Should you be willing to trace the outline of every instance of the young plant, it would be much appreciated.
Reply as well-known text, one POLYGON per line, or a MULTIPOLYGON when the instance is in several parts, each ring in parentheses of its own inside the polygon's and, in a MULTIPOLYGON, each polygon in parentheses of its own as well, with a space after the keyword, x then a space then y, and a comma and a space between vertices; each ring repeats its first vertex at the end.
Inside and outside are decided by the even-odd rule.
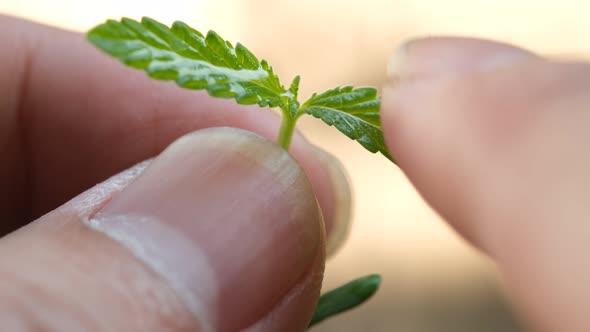
MULTIPOLYGON (((379 114, 380 101, 375 88, 369 87, 354 88, 350 86, 336 88, 320 93, 315 93, 302 104, 298 99, 300 76, 294 78, 288 89, 284 87, 270 65, 264 60, 260 60, 240 43, 234 46, 211 30, 206 36, 182 22, 175 22, 171 28, 150 18, 144 18, 139 22, 125 17, 121 21, 109 20, 88 32, 87 37, 94 45, 132 67, 145 70, 150 77, 160 80, 171 81, 186 89, 205 90, 213 97, 235 99, 238 104, 247 105, 257 104, 262 107, 280 108, 282 112, 282 121, 277 140, 279 145, 288 150, 297 120, 304 115, 311 115, 336 128, 351 139, 355 140, 372 153, 379 152, 393 161, 384 143, 379 114)), ((310 326, 330 316, 353 307, 367 300, 376 291, 381 279, 374 275, 356 280, 322 296, 310 326)))

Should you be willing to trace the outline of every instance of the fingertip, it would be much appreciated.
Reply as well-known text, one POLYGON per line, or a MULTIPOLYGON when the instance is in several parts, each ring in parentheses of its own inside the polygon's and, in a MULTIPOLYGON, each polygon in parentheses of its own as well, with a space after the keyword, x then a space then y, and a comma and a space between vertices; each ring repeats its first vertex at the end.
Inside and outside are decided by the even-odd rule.
MULTIPOLYGON (((317 255, 310 268, 300 281, 286 294, 282 298, 267 314, 243 332, 273 332, 277 331, 286 332, 299 332, 307 329, 310 321, 316 309, 322 286, 326 256, 325 250, 319 250, 317 255)), ((321 248, 325 248, 325 243, 322 243, 321 248)), ((325 235, 321 238, 325 241, 325 235)))
POLYGON ((323 252, 323 226, 313 190, 304 172, 289 154, 279 146, 253 133, 233 128, 211 128, 187 135, 175 142, 150 164, 140 177, 114 198, 89 222, 90 226, 106 234, 130 249, 134 254, 168 281, 202 324, 218 331, 233 331, 245 328, 256 321, 275 305, 309 270, 318 252, 323 252))
POLYGON ((476 42, 475 48, 465 50, 465 42, 457 49, 440 49, 441 42, 448 48, 448 41, 422 42, 401 51, 407 53, 394 61, 394 76, 383 92, 383 127, 386 140, 400 166, 430 205, 465 237, 495 260, 512 291, 515 302, 537 327, 558 331, 585 331, 589 325, 588 317, 582 309, 588 300, 578 294, 586 294, 585 283, 576 282, 572 276, 580 276, 587 272, 586 265, 579 263, 583 258, 588 230, 583 220, 588 216, 587 185, 589 160, 586 147, 589 119, 587 109, 590 102, 587 91, 590 66, 586 63, 559 63, 534 56, 513 47, 476 42), (434 60, 438 51, 442 56, 434 60))
MULTIPOLYGON (((401 44, 393 54, 388 66, 388 80, 382 90, 382 102, 381 117, 385 141, 401 167, 408 164, 413 164, 410 159, 418 153, 431 153, 435 146, 427 145, 441 140, 439 129, 448 123, 447 119, 454 110, 446 109, 442 101, 446 98, 447 90, 453 83, 476 73, 491 71, 522 61, 538 57, 531 52, 509 44, 480 39, 452 37, 429 37, 410 40, 401 44)), ((459 99, 453 104, 460 105, 462 95, 453 96, 459 99)))
POLYGON ((484 40, 461 38, 438 37, 412 40, 403 44, 393 56, 389 68, 389 80, 382 90, 382 125, 385 140, 400 167, 406 174, 422 195, 440 214, 469 238, 473 237, 471 227, 466 226, 469 215, 467 211, 473 210, 475 185, 490 157, 484 153, 482 136, 485 131, 476 129, 478 124, 484 127, 491 124, 482 122, 486 114, 494 111, 500 101, 505 108, 510 102, 496 93, 498 86, 506 92, 506 85, 520 85, 512 76, 498 77, 495 73, 504 72, 538 57, 530 52, 507 44, 484 40))
POLYGON ((481 39, 461 37, 428 37, 413 39, 403 42, 394 52, 389 61, 387 71, 390 82, 398 82, 464 73, 474 70, 480 70, 497 67, 525 58, 535 57, 533 53, 527 50, 505 43, 481 39))
POLYGON ((318 160, 328 171, 332 202, 331 207, 332 212, 329 219, 326 223, 326 229, 327 237, 326 250, 328 257, 334 255, 343 245, 348 235, 352 222, 353 198, 350 179, 348 174, 343 164, 333 155, 318 147, 314 147, 318 160))
MULTIPOLYGON (((81 325, 105 322, 97 331, 156 331, 169 330, 236 331, 255 326, 266 327, 255 331, 301 331, 308 323, 318 298, 325 258, 325 237, 323 221, 311 184, 300 166, 284 149, 256 134, 235 128, 212 128, 184 136, 148 164, 141 164, 90 190, 70 203, 2 240, 0 272, 8 271, 24 279, 36 288, 53 290, 45 303, 54 303, 47 325, 54 323, 64 316, 82 314, 81 325), (62 305, 64 296, 68 298, 68 305, 62 305)), ((23 290, 22 297, 34 300, 36 295, 23 290)), ((32 318, 45 313, 34 309, 28 309, 32 318)), ((6 303, 0 295, 0 306, 6 303)), ((1 295, 8 287, 0 287, 1 295)))

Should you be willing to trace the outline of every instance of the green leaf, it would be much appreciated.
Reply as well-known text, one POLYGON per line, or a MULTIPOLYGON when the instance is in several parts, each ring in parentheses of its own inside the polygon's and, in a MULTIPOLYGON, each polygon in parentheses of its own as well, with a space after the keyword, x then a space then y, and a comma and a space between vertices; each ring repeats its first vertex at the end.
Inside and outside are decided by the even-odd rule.
POLYGON ((172 80, 182 87, 190 89, 206 89, 211 96, 223 98, 234 98, 239 104, 255 104, 274 107, 283 105, 287 91, 266 61, 260 61, 245 47, 238 43, 235 48, 212 30, 205 36, 184 23, 176 21, 171 28, 149 18, 144 18, 139 22, 124 17, 121 21, 110 20, 94 28, 88 33, 87 38, 98 47, 132 67, 145 70, 151 77, 161 80, 172 80))
POLYGON ((300 107, 298 100, 298 93, 299 89, 300 77, 298 74, 293 80, 291 84, 287 94, 287 98, 289 99, 289 108, 290 116, 294 118, 296 118, 300 107))
POLYGON ((381 282, 381 276, 373 274, 356 279, 346 284, 326 293, 321 296, 309 326, 310 327, 329 317, 353 308, 361 304, 370 298, 377 290, 381 282))
POLYGON ((358 141, 362 146, 373 153, 380 152, 386 157, 393 161, 392 157, 389 153, 385 145, 380 123, 380 117, 379 113, 380 101, 375 88, 355 88, 349 86, 332 89, 320 94, 315 94, 306 102, 300 107, 300 112, 304 112, 322 120, 327 124, 335 127, 351 139, 358 141))
POLYGON ((144 17, 140 22, 125 17, 119 21, 110 20, 92 29, 87 35, 88 40, 106 52, 132 67, 145 70, 150 77, 160 80, 174 81, 180 86, 188 89, 205 90, 214 97, 235 99, 239 104, 258 104, 259 106, 280 107, 283 113, 283 125, 278 136, 280 145, 288 149, 297 119, 304 114, 310 114, 335 127, 350 138, 357 141, 368 150, 374 153, 380 152, 393 161, 385 145, 380 125, 379 108, 380 104, 376 89, 347 87, 333 89, 320 94, 315 94, 302 106, 297 99, 300 80, 299 76, 295 77, 288 90, 283 87, 274 71, 265 60, 259 60, 256 56, 240 43, 234 46, 211 30, 205 36, 198 31, 181 22, 175 22, 171 28, 152 19, 144 17))

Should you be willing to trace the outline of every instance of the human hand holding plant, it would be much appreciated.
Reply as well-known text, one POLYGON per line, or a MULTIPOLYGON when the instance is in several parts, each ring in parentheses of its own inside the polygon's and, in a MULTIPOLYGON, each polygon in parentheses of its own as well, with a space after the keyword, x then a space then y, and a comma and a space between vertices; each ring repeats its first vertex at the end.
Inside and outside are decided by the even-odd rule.
POLYGON ((282 149, 263 137, 274 139, 280 123, 273 113, 248 108, 145 78, 145 74, 130 70, 100 53, 80 35, 4 17, 2 23, 3 61, 3 110, 7 150, 1 180, 22 182, 2 186, 2 219, 16 224, 2 223, 6 230, 22 226, 32 219, 43 217, 0 241, 1 271, 10 271, 11 279, 3 272, 2 305, 11 308, 2 312, 23 323, 41 321, 41 327, 58 326, 60 331, 99 330, 109 331, 192 330, 217 325, 221 331, 253 325, 269 330, 305 330, 316 304, 323 272, 325 246, 336 229, 348 223, 348 190, 339 163, 295 133, 290 149, 297 162, 282 149), (186 241, 167 238, 164 231, 150 239, 149 217, 137 222, 147 226, 132 232, 138 244, 158 246, 155 240, 160 239, 162 249, 145 257, 130 254, 125 239, 110 238, 83 226, 100 211, 119 204, 121 197, 136 215, 157 215, 162 225, 178 231, 186 241), (192 131, 211 127, 235 127, 244 129, 211 129, 199 132, 201 139, 190 135, 153 161, 134 167, 83 194, 64 207, 60 205, 96 183, 157 155, 175 140, 192 131), (167 272, 147 266, 143 259, 172 265, 167 272), (14 298, 26 300, 37 318, 27 318, 28 306, 18 306, 14 298), (19 147, 30 141, 30 160, 19 147), (52 289, 46 299, 32 289, 52 289), (133 191, 130 184, 146 184, 145 190, 133 191), (16 286, 17 281, 37 285, 33 288, 16 286), (132 205, 122 189, 138 199, 132 205), (204 263, 197 272, 193 270, 198 262, 204 263), (17 128, 26 123, 26 134, 17 128), (9 190, 23 189, 22 195, 9 190), (321 230, 325 224, 326 238, 321 230))
MULTIPOLYGON (((310 114, 335 127, 350 138, 356 140, 370 152, 379 152, 391 159, 384 142, 379 116, 379 99, 375 88, 356 88, 351 87, 337 88, 318 94, 314 94, 302 105, 298 99, 300 76, 294 78, 289 89, 285 89, 266 60, 260 60, 239 42, 235 47, 211 30, 206 36, 182 22, 176 21, 171 28, 145 16, 140 22, 127 18, 120 21, 110 20, 92 29, 88 34, 88 39, 98 47, 132 67, 143 69, 153 78, 160 80, 172 80, 185 89, 206 90, 212 97, 231 98, 244 105, 257 104, 262 107, 279 107, 282 112, 282 120, 276 143, 288 151, 294 133, 296 121, 303 115, 310 114)), ((318 307, 310 323, 310 327, 330 316, 357 306, 373 295, 380 283, 379 275, 371 275, 356 280, 330 292, 320 299, 318 307)))
MULTIPOLYGON (((114 177, 60 207, 61 203, 98 181, 158 153, 174 139, 194 129, 221 126, 240 127, 274 140, 279 123, 271 113, 234 109, 232 104, 148 80, 99 54, 78 35, 6 18, 0 18, 0 69, 3 162, 0 167, 1 213, 4 230, 25 226, 0 240, 0 321, 2 330, 115 331, 204 331, 209 324, 219 324, 219 330, 235 330, 250 324, 250 331, 300 331, 306 328, 317 300, 323 266, 323 244, 315 196, 326 218, 328 236, 341 202, 332 195, 326 162, 297 134, 290 149, 301 168, 277 146, 258 136, 239 130, 206 130, 181 139, 148 165, 144 163, 114 177), (271 197, 274 205, 252 221, 258 228, 240 228, 240 241, 231 241, 239 220, 271 197), (284 190, 284 185, 266 165, 279 162, 296 186, 282 195, 256 195, 284 190), (282 275, 264 273, 287 268, 280 261, 297 262, 304 279, 267 281, 282 275), (158 231, 176 226, 198 246, 184 246, 178 234, 158 231), (227 214, 227 200, 248 210, 235 218, 227 214), (296 251, 292 234, 312 248, 311 252, 296 251), (278 217, 288 210, 294 213, 291 226, 278 217), (130 223, 140 213, 159 217, 130 223), (195 207, 195 194, 212 204, 195 207), (254 264, 231 260, 240 244, 239 258, 254 264), (92 218, 100 233, 84 226, 92 218), (295 206, 291 205, 294 188, 300 189, 295 206), (235 193, 238 183, 252 189, 235 193), (49 211, 32 225, 23 225, 49 211), (188 225, 206 228, 196 233, 188 225), (227 141, 239 144, 239 153, 227 141), (153 251, 129 252, 142 247, 153 251)), ((383 134, 399 164, 430 204, 464 235, 496 261, 520 310, 543 331, 588 331, 588 292, 586 254, 588 247, 587 209, 589 156, 587 152, 589 64, 579 63, 556 63, 506 45, 462 39, 431 39, 412 42, 404 48, 392 67, 395 86, 383 88, 383 134)))

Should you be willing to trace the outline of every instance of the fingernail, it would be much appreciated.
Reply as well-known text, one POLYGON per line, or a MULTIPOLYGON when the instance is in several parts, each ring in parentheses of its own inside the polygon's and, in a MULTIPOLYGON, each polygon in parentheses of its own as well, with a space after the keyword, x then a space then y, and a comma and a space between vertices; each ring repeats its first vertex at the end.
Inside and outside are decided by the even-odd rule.
POLYGON ((330 256, 337 252, 342 246, 348 235, 351 223, 353 201, 352 196, 349 177, 342 163, 335 157, 331 154, 319 148, 315 147, 315 151, 318 158, 328 171, 332 188, 332 195, 333 199, 332 210, 332 215, 329 222, 326 223, 327 232, 326 249, 326 255, 330 256))
POLYGON ((247 327, 271 309, 298 281, 309 268, 321 248, 321 216, 310 184, 301 169, 288 153, 273 143, 246 131, 228 128, 217 128, 199 131, 178 140, 153 161, 135 181, 118 195, 89 222, 90 226, 106 234, 124 245, 167 281, 199 321, 204 331, 236 331, 247 327))
POLYGON ((494 68, 512 63, 512 62, 536 56, 533 53, 510 45, 486 40, 463 38, 440 37, 438 38, 422 38, 408 41, 399 46, 392 56, 388 65, 388 73, 391 83, 395 84, 404 81, 416 79, 456 74, 477 70, 484 70, 488 68, 494 68))

